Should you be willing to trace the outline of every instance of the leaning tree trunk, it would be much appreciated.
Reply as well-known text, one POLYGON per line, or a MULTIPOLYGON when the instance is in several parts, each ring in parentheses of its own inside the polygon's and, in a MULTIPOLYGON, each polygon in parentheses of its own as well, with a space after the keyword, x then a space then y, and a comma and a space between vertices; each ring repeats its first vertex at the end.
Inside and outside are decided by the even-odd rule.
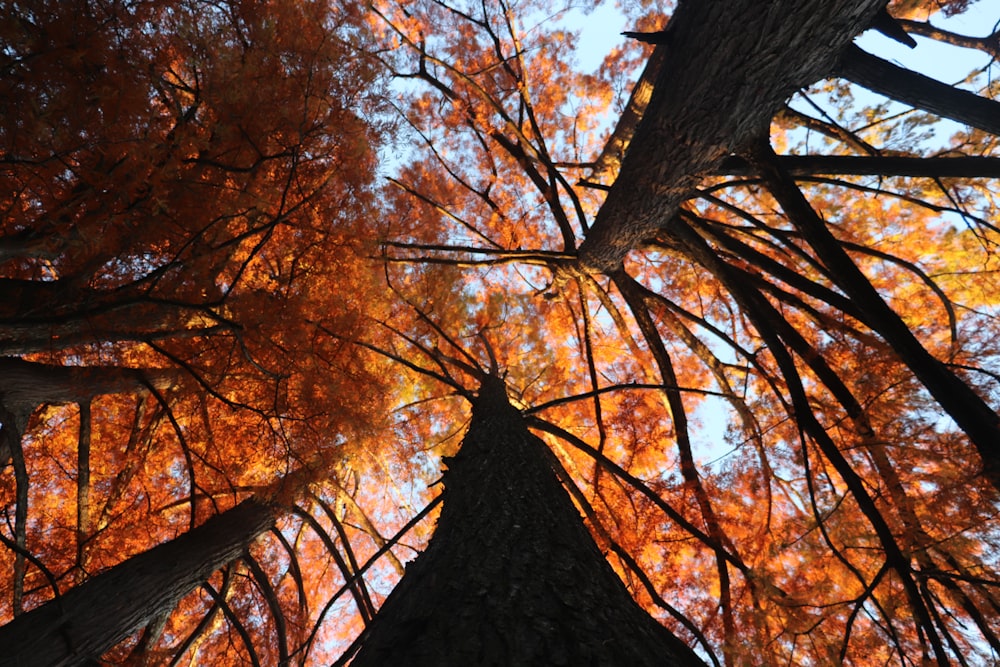
POLYGON ((0 627, 0 667, 47 667, 85 664, 94 660, 157 616, 170 611, 181 599, 215 571, 241 555, 254 539, 273 525, 276 515, 275 507, 258 501, 248 500, 183 535, 127 560, 81 585, 0 627))
POLYGON ((434 535, 425 552, 406 568, 406 573, 363 636, 352 667, 395 665, 446 667, 476 665, 541 665, 704 666, 694 652, 638 606, 595 544, 570 499, 548 463, 542 442, 528 431, 520 414, 508 402, 502 380, 492 377, 485 381, 474 404, 472 421, 459 453, 446 464, 444 505, 434 535))
MULTIPOLYGON (((53 404, 78 403, 82 406, 98 395, 108 394, 138 392, 150 387, 160 390, 164 390, 180 382, 183 377, 178 369, 143 369, 109 366, 64 366, 28 361, 16 357, 0 356, 0 377, 4 378, 0 389, 0 414, 21 415, 25 422, 35 410, 44 403, 53 404)), ((10 463, 12 455, 10 444, 7 439, 0 439, 0 467, 10 463)))
POLYGON ((0 402, 10 410, 24 409, 30 412, 42 404, 84 403, 100 395, 138 392, 150 387, 163 391, 175 385, 183 379, 181 371, 173 369, 151 368, 145 369, 116 366, 85 366, 48 364, 21 359, 16 357, 0 356, 0 376, 5 380, 0 388, 0 402))
MULTIPOLYGON (((796 90, 831 74, 844 48, 870 24, 886 0, 682 0, 668 22, 666 33, 656 38, 664 52, 651 97, 631 138, 618 176, 578 252, 581 266, 591 272, 615 272, 628 252, 653 236, 677 211, 681 202, 689 198, 703 176, 717 169, 726 157, 767 136, 771 118, 796 90)), ((616 137, 625 129, 617 128, 616 137)))

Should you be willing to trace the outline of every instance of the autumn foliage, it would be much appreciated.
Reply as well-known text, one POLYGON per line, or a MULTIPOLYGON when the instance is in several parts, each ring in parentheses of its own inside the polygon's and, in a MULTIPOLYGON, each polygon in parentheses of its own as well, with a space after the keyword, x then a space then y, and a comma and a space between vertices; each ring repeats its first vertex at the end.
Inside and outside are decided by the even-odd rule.
MULTIPOLYGON (((10 620, 253 496, 283 508, 275 528, 104 659, 123 664, 330 664, 358 637, 431 533, 442 457, 455 455, 483 368, 502 368, 510 398, 558 461, 557 471, 599 545, 638 602, 713 665, 986 665, 1000 656, 996 494, 1000 488, 1000 348, 996 129, 968 109, 994 110, 996 35, 969 34, 962 13, 998 18, 974 2, 893 2, 889 9, 918 41, 913 58, 871 39, 856 53, 774 111, 769 133, 723 149, 683 187, 658 183, 627 200, 631 212, 660 207, 668 189, 678 200, 611 269, 590 262, 596 238, 623 238, 608 202, 620 173, 668 173, 669 146, 636 168, 627 147, 649 135, 650 91, 673 73, 670 47, 610 39, 599 65, 579 64, 595 43, 575 29, 582 12, 544 2, 345 1, 55 0, 0 4, 0 483, 5 522, 0 533, 0 620, 10 620), (853 83, 888 58, 917 70, 944 43, 959 65, 908 93, 894 81, 853 83)), ((668 24, 676 3, 626 2, 627 29, 657 30, 668 24)), ((676 133, 694 143, 700 125, 676 133)))
MULTIPOLYGON (((4 43, 0 138, 3 268, 2 343, 5 494, 9 533, 4 537, 5 614, 8 618, 255 493, 269 497, 293 493, 278 482, 294 471, 298 491, 337 466, 351 437, 375 424, 383 399, 369 359, 351 346, 373 285, 360 230, 368 219, 378 136, 364 117, 378 79, 351 41, 359 17, 327 3, 152 2, 33 3, 30 11, 11 3, 3 8, 0 39, 4 43)), ((213 602, 205 592, 165 627, 170 647, 181 644, 213 602)), ((188 641, 188 659, 196 662, 200 643, 226 641, 209 627, 188 641)), ((224 601, 232 594, 233 578, 226 574, 219 585, 224 601)))

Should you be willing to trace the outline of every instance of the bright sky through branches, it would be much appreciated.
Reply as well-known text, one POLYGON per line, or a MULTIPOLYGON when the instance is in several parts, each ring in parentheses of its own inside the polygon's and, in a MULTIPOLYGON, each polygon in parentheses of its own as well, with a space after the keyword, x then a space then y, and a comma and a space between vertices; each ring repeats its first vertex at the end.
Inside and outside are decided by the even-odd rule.
MULTIPOLYGON (((256 539, 259 526, 236 531, 242 557, 171 611, 163 632, 133 633, 104 661, 328 665, 376 616, 417 553, 429 553, 444 467, 480 456, 459 449, 479 387, 503 388, 548 450, 543 453, 632 597, 673 634, 717 664, 992 664, 1000 654, 1000 520, 995 509, 1000 480, 1000 210, 1000 92, 990 58, 997 5, 965 0, 892 0, 914 33, 946 26, 978 52, 919 37, 913 51, 870 31, 849 47, 884 0, 680 0, 658 94, 641 124, 621 110, 652 49, 620 34, 662 27, 670 0, 374 0, 248 0, 107 2, 37 0, 0 10, 0 241, 0 422, 0 485, 5 516, 0 615, 25 619, 72 587, 80 587, 252 496, 280 507, 279 531, 256 539), (882 57, 945 82, 921 85, 882 57)), ((462 540, 462 566, 479 575, 504 562, 509 531, 469 510, 459 524, 470 535, 499 534, 499 541, 462 540)), ((447 567, 433 577, 453 587, 441 608, 458 632, 485 598, 447 567), (464 592, 477 607, 455 611, 464 592)), ((520 529, 542 513, 505 504, 528 494, 513 473, 508 486, 459 507, 498 509, 520 529)), ((510 577, 490 575, 485 589, 510 593, 510 577)), ((539 572, 565 561, 548 557, 519 572, 539 572)), ((482 471, 516 470, 483 456, 482 471)), ((542 524, 539 544, 562 545, 542 524)), ((516 604, 513 616, 539 619, 516 604)))

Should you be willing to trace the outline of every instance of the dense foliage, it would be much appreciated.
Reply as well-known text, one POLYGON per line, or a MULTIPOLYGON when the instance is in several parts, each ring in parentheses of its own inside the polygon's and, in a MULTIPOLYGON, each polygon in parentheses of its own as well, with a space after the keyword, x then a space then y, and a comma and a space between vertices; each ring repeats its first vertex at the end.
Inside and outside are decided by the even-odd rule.
MULTIPOLYGON (((633 141, 643 141, 642 114, 668 48, 615 38, 593 72, 578 63, 599 43, 574 31, 587 12, 538 0, 472 2, 115 0, 23 3, 0 2, 0 372, 3 541, 0 615, 9 619, 254 495, 287 508, 276 529, 106 660, 158 664, 329 664, 353 641, 430 534, 441 459, 455 452, 482 369, 499 364, 514 402, 560 461, 562 477, 596 539, 637 600, 712 664, 984 664, 1000 659, 1000 546, 998 540, 1000 335, 997 129, 968 109, 994 110, 997 31, 961 23, 965 15, 996 22, 987 3, 898 1, 889 8, 918 43, 912 51, 868 35, 861 45, 956 86, 915 79, 908 97, 898 76, 857 85, 880 61, 863 52, 842 60, 835 75, 797 93, 774 117, 767 137, 691 176, 681 204, 609 271, 578 259, 633 141)), ((656 30, 667 24, 673 3, 621 2, 628 29, 656 30)), ((639 166, 663 174, 671 152, 664 147, 660 163, 639 166)))

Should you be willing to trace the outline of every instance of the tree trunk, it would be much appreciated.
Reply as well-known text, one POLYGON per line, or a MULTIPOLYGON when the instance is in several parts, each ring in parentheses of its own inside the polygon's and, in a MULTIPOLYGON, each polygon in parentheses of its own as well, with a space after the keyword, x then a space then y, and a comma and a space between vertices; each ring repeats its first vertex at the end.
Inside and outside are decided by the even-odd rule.
POLYGON ((753 141, 767 136, 769 122, 785 100, 798 89, 831 74, 841 53, 854 37, 868 27, 886 0, 774 0, 764 3, 751 0, 681 0, 669 23, 664 43, 666 55, 648 105, 630 143, 619 174, 579 252, 581 266, 591 272, 614 272, 629 250, 646 239, 675 214, 681 201, 689 197, 702 176, 716 170, 724 158, 747 147, 753 141))
MULTIPOLYGON (((891 177, 961 178, 1000 178, 1000 158, 987 156, 927 157, 916 157, 893 155, 833 155, 813 154, 809 155, 778 155, 773 158, 777 165, 792 176, 801 177, 820 175, 873 175, 891 177)), ((732 176, 758 176, 758 170, 742 157, 730 156, 722 161, 713 175, 732 176)))
MULTIPOLYGON (((0 375, 3 379, 3 385, 0 389, 0 408, 14 414, 23 415, 25 421, 42 403, 78 403, 83 404, 100 395, 143 391, 148 385, 162 391, 180 382, 183 376, 180 371, 173 369, 140 369, 106 366, 60 366, 28 361, 14 357, 0 356, 0 375)), ((7 439, 0 439, 0 466, 6 465, 10 460, 12 453, 7 439)))
POLYGON ((248 500, 183 535, 129 559, 81 585, 0 627, 0 667, 47 667, 84 664, 97 658, 160 614, 170 611, 186 595, 223 565, 239 557, 254 539, 273 525, 277 513, 273 506, 253 500, 248 500))
POLYGON ((689 648, 650 616, 634 600, 597 547, 547 461, 543 443, 529 432, 520 414, 508 402, 502 381, 492 376, 484 382, 474 406, 472 422, 459 453, 447 463, 444 504, 435 534, 425 552, 406 568, 406 573, 363 636, 352 666, 406 665, 410 666, 525 665, 704 665, 689 648))
POLYGON ((206 302, 190 301, 180 296, 150 294, 142 281, 111 289, 99 289, 78 286, 74 279, 42 281, 0 278, 0 292, 4 297, 0 302, 0 355, 12 356, 66 349, 79 345, 90 345, 100 342, 139 341, 207 334, 229 326, 206 302))
POLYGON ((4 384, 0 391, 0 402, 10 408, 24 408, 33 410, 42 403, 53 403, 57 404, 86 402, 99 395, 138 392, 150 386, 162 391, 167 389, 181 381, 183 374, 177 369, 143 369, 114 366, 66 366, 38 363, 17 358, 0 356, 0 374, 4 379, 4 384))

